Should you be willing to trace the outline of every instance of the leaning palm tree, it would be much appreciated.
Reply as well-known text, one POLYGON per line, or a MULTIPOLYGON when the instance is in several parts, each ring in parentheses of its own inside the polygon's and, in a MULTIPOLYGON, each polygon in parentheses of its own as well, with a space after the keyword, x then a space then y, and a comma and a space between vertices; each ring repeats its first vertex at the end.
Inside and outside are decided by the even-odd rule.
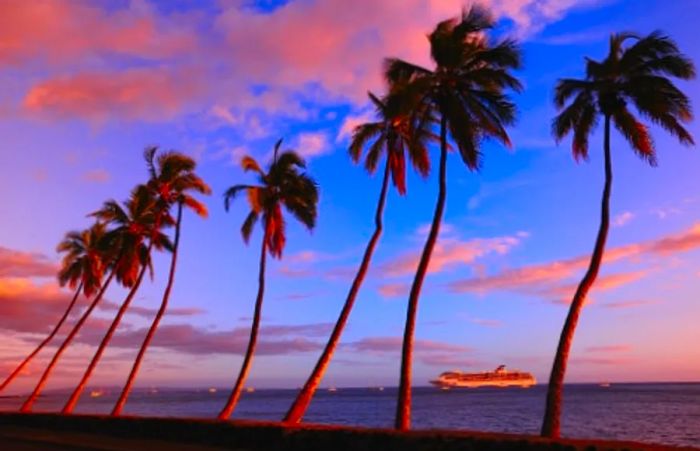
POLYGON ((55 352, 50 362, 45 369, 33 391, 27 398, 19 410, 22 412, 31 412, 33 406, 40 395, 54 369, 64 352, 73 341, 103 297, 117 273, 116 267, 120 259, 120 251, 117 244, 112 237, 112 233, 108 230, 104 237, 100 242, 103 270, 109 274, 102 284, 99 290, 88 307, 82 314, 69 333, 55 352))
POLYGON ((681 53, 673 40, 656 31, 644 38, 626 33, 611 35, 608 56, 602 61, 587 60, 585 79, 563 79, 558 82, 555 94, 555 105, 563 110, 553 121, 553 134, 558 141, 573 132, 573 154, 576 159, 586 159, 588 155, 588 138, 602 115, 604 123, 604 157, 605 179, 602 200, 600 226, 589 266, 574 295, 560 338, 549 381, 545 414, 541 432, 542 436, 555 437, 560 436, 560 421, 563 385, 568 358, 576 325, 587 295, 597 276, 602 262, 610 221, 610 201, 612 181, 612 169, 610 139, 611 124, 615 126, 638 155, 652 166, 656 164, 655 148, 647 126, 638 120, 630 106, 634 105, 639 115, 664 128, 685 145, 693 144, 693 138, 682 124, 692 119, 690 100, 667 77, 674 77, 686 80, 695 77, 694 64, 681 53), (635 41, 632 45, 625 47, 627 40, 635 41))
POLYGON ((234 185, 225 192, 225 209, 229 209, 231 201, 242 192, 246 192, 251 210, 244 221, 241 231, 244 242, 248 242, 252 231, 259 218, 262 217, 263 234, 259 265, 258 288, 249 342, 238 378, 227 401, 218 418, 224 420, 228 419, 235 409, 248 373, 256 347, 264 293, 266 256, 268 251, 273 258, 281 258, 286 241, 285 224, 282 211, 282 206, 309 230, 313 230, 317 216, 318 190, 313 179, 301 170, 305 169, 305 162, 299 154, 290 150, 278 154, 282 139, 275 144, 273 159, 267 172, 263 171, 260 166, 252 157, 246 156, 242 159, 242 166, 245 171, 252 171, 257 174, 259 185, 234 185))
POLYGON ((66 234, 65 238, 58 244, 57 251, 64 254, 58 276, 59 285, 63 287, 67 285, 75 291, 72 299, 63 315, 46 338, 22 361, 0 386, 0 392, 8 386, 22 371, 39 352, 52 340, 69 316, 82 292, 88 299, 100 289, 105 271, 108 246, 105 239, 106 227, 104 223, 97 222, 84 231, 72 231, 66 234))
POLYGON ((207 208, 189 193, 194 192, 205 194, 211 194, 211 189, 195 172, 196 162, 190 157, 177 152, 169 152, 161 153, 156 160, 157 147, 151 147, 146 150, 145 157, 149 170, 150 178, 146 186, 156 200, 156 208, 159 215, 170 215, 170 210, 173 206, 177 208, 173 246, 169 276, 160 307, 142 344, 126 383, 112 412, 114 416, 120 415, 126 402, 146 351, 152 340, 162 318, 165 314, 174 280, 177 260, 183 209, 187 207, 203 218, 207 216, 207 208))
POLYGON ((167 216, 158 216, 155 201, 150 190, 143 185, 139 185, 132 192, 125 209, 117 202, 109 201, 104 204, 103 208, 94 213, 97 218, 115 226, 111 233, 118 245, 121 256, 114 267, 118 280, 125 286, 130 288, 115 317, 98 347, 82 378, 72 393, 62 410, 64 414, 72 413, 91 376, 141 284, 147 269, 153 271, 151 263, 151 252, 153 248, 172 250, 172 245, 166 235, 162 232, 161 228, 171 224, 171 218, 167 216))
POLYGON ((409 87, 404 91, 413 98, 416 122, 427 114, 435 114, 439 121, 440 148, 438 197, 431 226, 410 291, 402 351, 401 375, 395 425, 400 430, 410 429, 411 405, 411 372, 414 334, 418 302, 433 250, 438 236, 446 199, 446 170, 449 133, 467 167, 476 171, 480 164, 480 148, 483 138, 493 138, 509 147, 510 141, 504 126, 514 123, 516 108, 504 92, 509 88, 519 92, 522 84, 509 72, 521 66, 521 53, 515 41, 507 40, 491 42, 486 33, 495 25, 492 17, 481 7, 473 6, 460 17, 441 22, 429 36, 431 55, 435 68, 431 70, 397 59, 387 60, 386 77, 391 85, 406 79, 409 87))
POLYGON ((380 192, 375 214, 375 229, 367 245, 362 260, 349 291, 339 317, 328 341, 315 367, 285 417, 284 422, 290 424, 297 424, 301 421, 322 379, 337 346, 369 267, 375 248, 382 233, 383 226, 382 221, 390 174, 398 193, 404 195, 406 191, 406 155, 421 176, 426 177, 430 168, 427 150, 427 140, 433 136, 429 130, 430 122, 421 122, 422 128, 415 130, 411 127, 410 116, 402 105, 400 92, 380 99, 370 92, 369 97, 374 106, 378 120, 359 125, 354 129, 349 150, 353 162, 357 163, 361 159, 364 147, 370 145, 364 161, 365 168, 369 173, 374 174, 383 153, 386 158, 380 192))

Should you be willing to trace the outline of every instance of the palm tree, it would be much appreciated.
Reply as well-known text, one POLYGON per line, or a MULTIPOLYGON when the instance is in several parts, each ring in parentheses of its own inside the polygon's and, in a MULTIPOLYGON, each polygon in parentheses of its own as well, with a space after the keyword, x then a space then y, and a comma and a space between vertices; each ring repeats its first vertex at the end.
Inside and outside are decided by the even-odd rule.
POLYGON ((169 276, 160 307, 142 344, 126 383, 112 412, 114 416, 120 415, 126 402, 146 351, 152 340, 162 318, 166 311, 171 290, 173 285, 177 260, 183 209, 185 207, 189 208, 202 217, 207 217, 207 210, 205 206, 189 194, 194 191, 203 194, 211 194, 211 189, 194 171, 197 163, 191 158, 178 152, 171 152, 161 153, 156 162, 155 157, 157 150, 156 146, 146 150, 145 155, 150 174, 150 178, 146 186, 155 198, 161 215, 169 215, 172 206, 177 205, 177 215, 169 276))
POLYGON ((43 390, 50 376, 62 355, 77 335, 86 321, 102 299, 106 291, 117 273, 116 268, 120 258, 120 252, 112 236, 111 232, 107 231, 100 245, 102 257, 103 270, 110 273, 93 299, 54 354, 49 364, 45 369, 36 386, 20 408, 20 412, 31 412, 33 406, 43 390))
POLYGON ((639 115, 664 128, 685 145, 693 144, 693 138, 682 124, 692 119, 690 100, 667 77, 674 77, 686 80, 695 77, 694 64, 681 53, 673 41, 659 32, 654 32, 642 38, 626 33, 611 35, 608 56, 601 62, 587 59, 586 79, 562 79, 557 84, 554 101, 558 108, 563 109, 553 122, 553 134, 558 141, 573 132, 573 154, 576 159, 586 159, 588 155, 588 136, 595 128, 601 115, 604 121, 604 145, 605 179, 602 201, 600 226, 589 266, 574 295, 560 338, 549 381, 545 413, 541 434, 550 437, 559 437, 563 383, 569 354, 576 325, 587 295, 597 276, 602 262, 610 221, 609 207, 612 182, 612 168, 610 142, 610 127, 612 123, 641 158, 652 165, 656 164, 655 148, 647 126, 637 119, 629 106, 634 105, 639 115), (632 45, 625 47, 625 41, 634 40, 632 45))
POLYGON ((0 392, 8 386, 22 371, 29 363, 54 337, 65 322, 76 303, 82 291, 86 298, 90 298, 101 287, 106 265, 104 259, 108 258, 105 240, 106 227, 104 223, 97 222, 88 229, 83 231, 72 231, 66 234, 65 238, 58 245, 57 252, 65 253, 58 275, 58 280, 61 287, 67 285, 75 291, 72 299, 63 315, 46 338, 22 361, 0 386, 0 392))
POLYGON ((429 122, 423 122, 423 128, 419 130, 412 130, 409 116, 402 107, 400 95, 389 95, 383 101, 370 92, 369 97, 375 108, 378 121, 358 125, 354 130, 349 150, 353 162, 359 162, 364 148, 371 142, 365 161, 365 169, 372 174, 376 171, 379 160, 385 153, 386 159, 381 188, 375 214, 375 230, 369 241, 339 317, 326 346, 311 374, 286 415, 283 422, 290 424, 297 424, 301 421, 320 383, 334 353, 370 264, 375 248, 382 233, 383 226, 382 221, 390 174, 397 191, 402 195, 406 193, 406 154, 419 174, 424 177, 428 175, 430 168, 426 145, 426 140, 431 137, 429 122))
POLYGON ((143 185, 139 185, 132 192, 125 209, 116 201, 107 201, 101 209, 94 213, 97 218, 115 226, 111 233, 118 245, 121 255, 114 268, 119 281, 125 286, 130 288, 127 296, 120 307, 114 319, 96 351, 83 376, 63 408, 61 413, 68 414, 72 412, 87 384, 87 383, 140 286, 146 271, 150 268, 152 276, 151 254, 152 248, 172 250, 172 245, 166 235, 162 233, 161 228, 171 224, 171 218, 167 216, 158 216, 155 201, 150 190, 143 185))
POLYGON ((522 84, 509 72, 520 67, 521 61, 520 51, 515 41, 509 40, 490 42, 486 33, 494 24, 492 17, 483 8, 474 6, 469 11, 463 11, 462 16, 441 22, 428 37, 435 68, 431 70, 397 59, 387 60, 386 76, 391 85, 406 79, 408 86, 407 93, 415 99, 415 121, 427 114, 434 114, 439 118, 440 130, 439 191, 432 223, 410 291, 402 351, 401 377, 395 427, 402 430, 410 429, 412 351, 418 302, 422 286, 439 232, 446 198, 446 170, 449 133, 468 169, 477 170, 480 164, 480 145, 483 138, 494 138, 509 147, 510 141, 504 126, 514 123, 516 107, 503 92, 508 88, 519 91, 522 84))
POLYGON ((318 190, 314 180, 305 173, 299 171, 306 168, 303 158, 297 152, 289 150, 278 154, 282 139, 275 144, 273 159, 266 174, 252 157, 247 156, 242 159, 243 170, 257 172, 259 185, 234 185, 225 192, 225 209, 229 209, 231 201, 242 192, 246 192, 251 210, 242 225, 241 233, 246 244, 258 219, 262 215, 263 236, 260 257, 258 288, 249 342, 240 372, 229 398, 218 418, 224 420, 230 417, 237 404, 250 367, 257 342, 265 284, 265 268, 267 251, 274 258, 281 258, 286 241, 285 224, 282 211, 282 206, 309 230, 313 230, 317 216, 318 190))

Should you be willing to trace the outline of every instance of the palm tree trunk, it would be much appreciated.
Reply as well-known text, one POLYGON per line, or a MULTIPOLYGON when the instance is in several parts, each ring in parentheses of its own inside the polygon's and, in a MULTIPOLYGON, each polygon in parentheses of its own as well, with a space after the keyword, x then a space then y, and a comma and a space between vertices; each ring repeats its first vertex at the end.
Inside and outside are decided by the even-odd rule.
POLYGON ((296 424, 300 423, 322 379, 340 339, 358 293, 367 273, 374 251, 383 229, 382 220, 388 185, 390 166, 387 158, 380 195, 375 214, 375 230, 367 246, 360 266, 352 284, 341 313, 324 350, 306 383, 283 420, 286 424, 296 424))
POLYGON ((125 405, 146 351, 150 344, 153 338, 161 320, 165 313, 168 305, 169 298, 174 281, 177 259, 183 208, 183 205, 181 201, 178 206, 177 220, 175 230, 175 235, 169 275, 167 285, 164 292, 161 305, 147 334, 143 342, 121 394, 112 411, 111 415, 116 417, 120 415, 125 405))
POLYGON ((81 282, 78 287, 69 305, 61 318, 50 333, 15 369, 4 381, 0 387, 0 393, 16 378, 29 363, 53 338, 59 330, 69 315, 78 299, 84 283, 81 282))
POLYGON ((427 240, 425 244, 409 296, 406 322, 403 340, 400 384, 395 423, 395 428, 402 430, 409 430, 411 423, 411 380, 413 345, 418 302, 423 282, 428 269, 432 253, 437 240, 443 214, 446 197, 446 169, 447 151, 446 120, 444 113, 441 119, 440 130, 441 148, 439 174, 439 191, 433 219, 427 240))
POLYGON ((578 320, 587 295, 597 277, 602 261, 609 228, 610 216, 610 201, 612 182, 612 170, 610 144, 610 117, 606 115, 605 120, 604 152, 605 156, 605 182, 602 200, 600 225, 593 254, 587 271, 576 291, 573 299, 560 337, 556 354, 550 376, 547 394, 546 408, 541 431, 542 436, 555 438, 560 436, 560 423, 562 404, 563 386, 569 354, 578 320))
POLYGON ((265 284, 265 274, 268 228, 266 224, 261 250, 259 272, 259 284, 249 342, 239 375, 232 391, 224 407, 217 417, 221 420, 228 420, 235 408, 240 397, 242 389, 250 369, 257 342, 257 338, 261 319, 261 313, 265 284))
POLYGON ((30 412, 34 403, 41 393, 61 355, 65 351, 82 327, 84 323, 88 318, 103 296, 115 275, 114 271, 112 271, 86 311, 82 315, 71 331, 64 340, 54 355, 51 361, 45 370, 33 392, 29 396, 20 409, 21 412, 30 412))
MULTIPOLYGON (((74 390, 69 399, 66 403, 62 410, 61 414, 70 414, 74 409, 92 374, 118 326, 123 316, 126 312, 142 281, 148 267, 148 263, 144 263, 133 287, 132 287, 105 335, 92 359, 81 380, 74 390)), ((146 253, 148 259, 150 258, 153 242, 151 242, 146 253)))

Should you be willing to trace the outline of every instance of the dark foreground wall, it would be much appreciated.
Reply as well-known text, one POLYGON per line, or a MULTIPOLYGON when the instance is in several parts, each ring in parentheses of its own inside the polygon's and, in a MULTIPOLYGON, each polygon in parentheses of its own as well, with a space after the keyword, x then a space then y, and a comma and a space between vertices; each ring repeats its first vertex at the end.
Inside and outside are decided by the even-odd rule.
POLYGON ((227 422, 181 419, 88 416, 76 415, 0 413, 0 434, 5 430, 26 431, 27 435, 56 431, 64 435, 83 437, 87 435, 103 437, 106 444, 111 438, 145 440, 153 439, 179 444, 188 444, 249 451, 358 451, 363 450, 400 451, 460 451, 483 450, 490 451, 531 450, 583 450, 587 451, 604 450, 681 449, 637 443, 589 440, 547 440, 532 436, 448 431, 415 431, 401 433, 391 430, 312 425, 285 428, 276 423, 244 421, 227 422))

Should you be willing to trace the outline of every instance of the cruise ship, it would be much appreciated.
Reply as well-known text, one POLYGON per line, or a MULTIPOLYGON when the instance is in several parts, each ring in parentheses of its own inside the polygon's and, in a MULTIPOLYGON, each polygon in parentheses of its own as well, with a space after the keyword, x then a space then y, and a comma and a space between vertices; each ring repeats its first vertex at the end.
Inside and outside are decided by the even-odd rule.
POLYGON ((443 389, 458 388, 473 388, 489 386, 496 387, 518 386, 519 387, 528 388, 536 384, 536 380, 532 374, 515 370, 506 370, 505 365, 501 365, 493 371, 476 373, 463 373, 459 371, 444 372, 436 379, 430 381, 430 383, 443 389))

